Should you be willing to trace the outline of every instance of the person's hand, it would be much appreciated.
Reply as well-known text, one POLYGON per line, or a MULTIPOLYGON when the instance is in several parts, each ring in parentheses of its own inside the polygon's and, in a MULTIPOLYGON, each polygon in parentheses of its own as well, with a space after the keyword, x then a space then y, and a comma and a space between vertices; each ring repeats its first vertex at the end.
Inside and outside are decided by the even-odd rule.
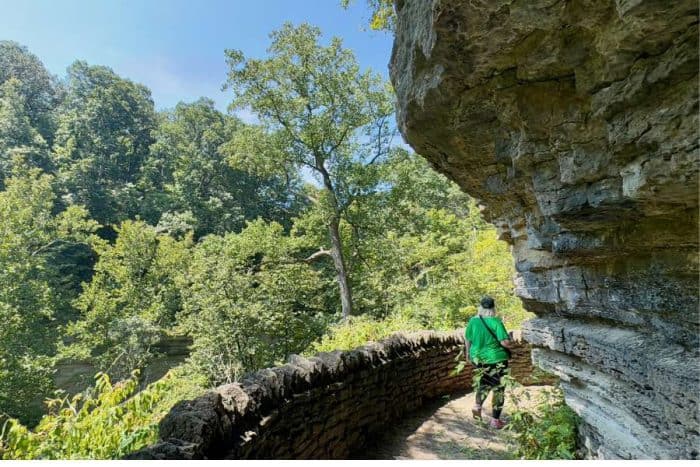
POLYGON ((522 332, 519 330, 515 331, 512 331, 508 332, 509 338, 510 341, 516 344, 518 344, 522 342, 522 332))

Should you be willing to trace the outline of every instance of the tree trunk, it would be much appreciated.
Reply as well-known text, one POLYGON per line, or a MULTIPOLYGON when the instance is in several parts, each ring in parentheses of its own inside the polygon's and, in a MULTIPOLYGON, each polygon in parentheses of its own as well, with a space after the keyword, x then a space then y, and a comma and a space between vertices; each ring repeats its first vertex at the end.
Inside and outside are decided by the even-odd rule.
POLYGON ((338 202, 330 175, 325 168, 323 164, 323 159, 317 156, 316 159, 316 168, 321 174, 323 179, 324 187, 328 194, 330 199, 333 211, 328 227, 331 243, 331 253, 336 271, 339 286, 343 320, 347 319, 352 313, 352 294, 343 254, 342 241, 339 228, 340 220, 340 216, 338 202))
POLYGON ((329 232, 331 240, 331 254, 337 274, 337 278, 339 286, 343 319, 347 319, 352 313, 352 295, 345 264, 342 247, 342 242, 339 229, 339 219, 334 216, 329 226, 329 232))

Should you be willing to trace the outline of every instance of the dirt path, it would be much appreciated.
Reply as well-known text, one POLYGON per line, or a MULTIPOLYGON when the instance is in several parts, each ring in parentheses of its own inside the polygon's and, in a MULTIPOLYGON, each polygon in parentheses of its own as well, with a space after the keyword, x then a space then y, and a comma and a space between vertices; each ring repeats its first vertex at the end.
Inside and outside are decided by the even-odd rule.
MULTIPOLYGON (((419 411, 404 419, 392 430, 377 440, 375 444, 366 451, 366 459, 515 459, 513 435, 507 430, 495 430, 488 425, 491 413, 490 395, 485 404, 484 416, 481 421, 472 419, 471 408, 474 403, 474 393, 470 393, 432 402, 419 411)), ((549 386, 532 386, 517 389, 516 393, 521 408, 528 405, 527 400, 536 400, 536 395, 549 386)), ((502 418, 506 419, 509 412, 513 407, 512 398, 507 395, 502 418)))

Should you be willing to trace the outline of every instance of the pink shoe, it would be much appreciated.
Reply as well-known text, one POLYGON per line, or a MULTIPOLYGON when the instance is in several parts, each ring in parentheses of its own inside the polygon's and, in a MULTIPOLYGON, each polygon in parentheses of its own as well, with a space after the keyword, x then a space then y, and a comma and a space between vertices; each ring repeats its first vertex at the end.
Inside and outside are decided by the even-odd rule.
POLYGON ((490 422, 490 426, 495 429, 499 430, 506 426, 506 422, 502 420, 498 419, 492 418, 490 422))

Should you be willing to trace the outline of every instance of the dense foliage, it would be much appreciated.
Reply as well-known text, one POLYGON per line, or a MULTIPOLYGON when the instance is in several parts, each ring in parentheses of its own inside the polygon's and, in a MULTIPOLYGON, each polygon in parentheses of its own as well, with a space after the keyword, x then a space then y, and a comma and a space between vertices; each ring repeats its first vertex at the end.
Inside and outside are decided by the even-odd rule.
POLYGON ((0 411, 23 416, 29 420, 36 420, 40 409, 41 400, 52 389, 51 372, 54 361, 56 341, 54 336, 60 323, 70 316, 70 301, 77 292, 70 285, 72 279, 71 274, 78 271, 71 256, 65 253, 71 248, 85 245, 94 239, 95 222, 88 219, 84 209, 73 205, 54 216, 53 212, 55 197, 51 188, 52 177, 36 169, 18 169, 6 181, 5 191, 0 191, 0 286, 0 396, 0 411))
POLYGON ((222 113, 215 109, 213 101, 203 98, 193 103, 180 103, 175 108, 160 113, 158 124, 154 131, 156 141, 150 148, 150 156, 143 168, 145 188, 141 213, 143 218, 154 224, 158 223, 160 229, 176 235, 191 228, 197 237, 212 233, 221 235, 231 231, 239 231, 248 219, 262 218, 270 221, 275 220, 289 227, 290 220, 303 206, 303 201, 297 195, 299 180, 295 173, 282 178, 274 174, 264 177, 237 170, 226 160, 224 147, 245 128, 237 118, 222 113))
POLYGON ((304 348, 323 331, 329 318, 325 313, 329 304, 324 289, 329 279, 306 263, 295 258, 296 251, 303 247, 303 239, 287 236, 279 224, 256 221, 251 223, 239 234, 228 234, 223 237, 209 236, 198 245, 192 256, 188 275, 189 285, 185 290, 183 308, 179 317, 181 325, 193 338, 191 362, 215 384, 235 381, 245 372, 282 362, 289 354, 304 348))
POLYGON ((311 356, 319 352, 327 352, 337 350, 351 350, 373 341, 377 341, 387 337, 394 333, 399 331, 423 329, 423 325, 416 320, 403 316, 396 315, 381 319, 376 319, 369 316, 362 316, 352 317, 345 321, 332 325, 320 340, 313 343, 303 354, 311 356))
POLYGON ((13 42, 0 42, 0 321, 0 421, 6 420, 1 454, 8 458, 95 458, 119 456, 154 439, 156 416, 179 398, 207 386, 236 380, 247 372, 282 362, 292 353, 354 347, 396 331, 421 328, 450 329, 463 326, 483 294, 493 294, 508 326, 517 327, 526 315, 512 292, 512 260, 505 244, 496 240, 495 230, 480 219, 477 204, 416 155, 395 146, 390 87, 370 70, 361 71, 351 51, 336 37, 326 44, 317 27, 286 25, 272 34, 268 58, 252 60, 235 51, 227 51, 232 107, 249 109, 258 119, 251 125, 218 110, 205 98, 157 113, 147 88, 119 76, 108 68, 77 61, 62 80, 50 76, 36 56, 13 42), (146 368, 158 355, 158 344, 173 334, 193 341, 186 367, 131 397, 138 388, 131 372, 146 368), (78 396, 52 400, 47 416, 41 402, 54 392, 54 372, 59 362, 90 364, 100 375, 96 387, 78 396))
POLYGON ((175 369, 136 394, 138 387, 137 372, 128 378, 113 384, 107 374, 97 374, 95 385, 79 395, 48 400, 49 412, 34 430, 29 430, 16 420, 8 420, 0 428, 0 459, 114 459, 153 443, 158 439, 158 422, 178 401, 200 395, 203 391, 203 381, 196 376, 184 373, 182 369, 175 369))
MULTIPOLYGON (((562 390, 558 387, 547 389, 540 394, 534 409, 524 409, 518 408, 510 414, 509 430, 514 432, 518 448, 516 454, 519 458, 540 460, 549 459, 564 459, 569 460, 577 458, 577 430, 579 419, 575 412, 566 405, 562 390)), ((517 399, 514 406, 519 407, 517 399)))
POLYGON ((70 345, 62 346, 61 357, 79 360, 91 360, 99 368, 117 378, 127 377, 133 369, 143 368, 153 354, 152 346, 159 341, 163 331, 174 325, 175 317, 181 307, 181 291, 176 283, 177 276, 185 267, 191 242, 191 235, 179 240, 164 234, 158 234, 155 228, 140 221, 124 221, 114 229, 118 236, 113 244, 102 241, 94 245, 99 258, 94 268, 94 274, 90 283, 85 285, 81 294, 73 303, 81 317, 64 328, 70 345))

